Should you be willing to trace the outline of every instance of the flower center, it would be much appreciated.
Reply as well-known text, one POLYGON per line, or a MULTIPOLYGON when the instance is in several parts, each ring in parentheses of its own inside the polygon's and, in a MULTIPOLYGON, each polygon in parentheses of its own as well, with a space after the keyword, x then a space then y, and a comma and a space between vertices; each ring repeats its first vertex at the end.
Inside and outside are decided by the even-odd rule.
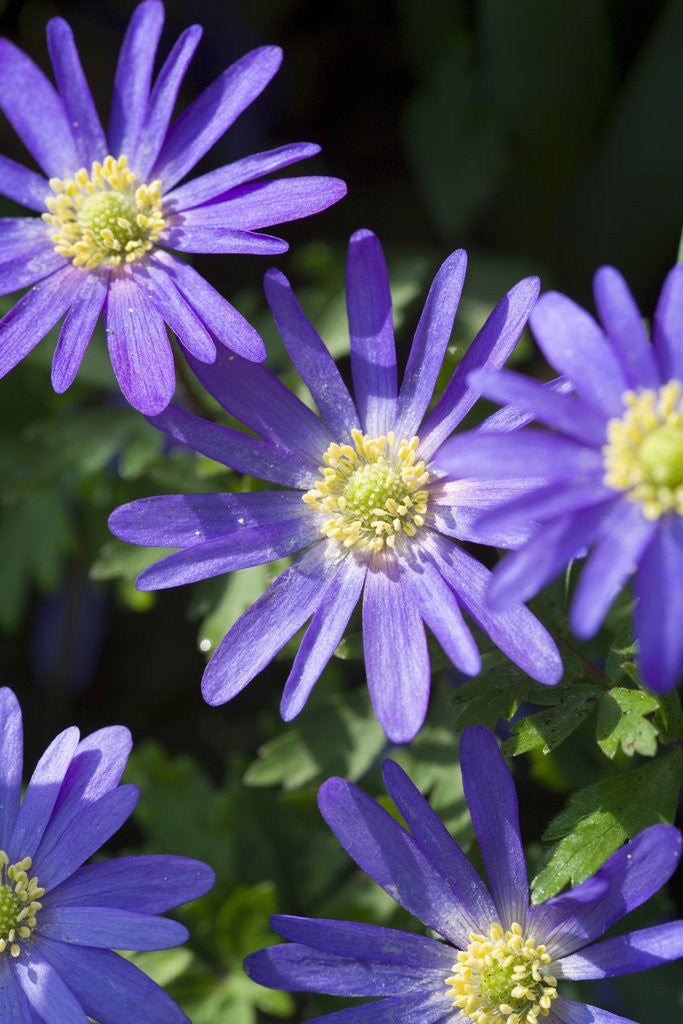
POLYGON ((319 467, 323 477, 316 482, 315 488, 305 493, 302 498, 310 507, 325 514, 331 514, 320 527, 322 533, 339 541, 346 547, 359 546, 361 550, 380 551, 384 546, 393 547, 398 534, 414 537, 423 522, 429 494, 423 488, 429 477, 423 461, 416 461, 417 437, 397 443, 393 431, 374 439, 356 429, 351 432, 355 446, 332 443, 323 456, 325 466, 319 467))
POLYGON ((607 443, 603 448, 606 484, 616 489, 626 491, 629 500, 641 502, 644 517, 653 520, 672 510, 683 516, 683 404, 681 400, 681 382, 673 379, 657 391, 647 389, 636 393, 629 391, 624 394, 626 410, 622 418, 612 418, 607 425, 607 443))
POLYGON ((19 940, 29 938, 36 925, 36 914, 43 907, 39 900, 45 890, 38 885, 37 877, 29 878, 27 873, 32 863, 31 857, 27 857, 22 860, 10 865, 8 855, 0 849, 0 954, 9 948, 11 956, 15 958, 19 956, 21 951, 19 940))
POLYGON ((474 933, 469 934, 471 941, 466 951, 459 952, 452 976, 446 979, 446 984, 452 988, 447 994, 460 1009, 463 1017, 481 1024, 536 1024, 539 1016, 548 1016, 552 1001, 557 996, 556 979, 546 972, 551 959, 544 945, 534 946, 531 939, 524 940, 521 925, 513 923, 509 931, 504 931, 500 924, 495 923, 490 926, 490 937, 474 933))
POLYGON ((115 159, 108 155, 102 164, 94 162, 89 175, 85 168, 79 169, 73 179, 52 178, 49 183, 54 195, 45 198, 49 212, 41 215, 55 230, 51 237, 57 252, 71 259, 73 263, 91 269, 103 263, 112 266, 138 261, 151 249, 165 226, 161 201, 161 184, 159 180, 136 186, 134 173, 128 169, 126 155, 115 159))

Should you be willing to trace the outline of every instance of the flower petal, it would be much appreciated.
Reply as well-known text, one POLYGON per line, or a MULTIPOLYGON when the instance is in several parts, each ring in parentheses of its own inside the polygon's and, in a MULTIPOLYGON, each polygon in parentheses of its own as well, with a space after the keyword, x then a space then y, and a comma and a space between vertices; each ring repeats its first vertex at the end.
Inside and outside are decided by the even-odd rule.
POLYGON ((291 721, 302 709, 315 683, 340 642, 349 619, 360 597, 366 574, 366 565, 350 554, 337 563, 334 574, 327 589, 324 601, 317 609, 301 642, 283 692, 280 708, 283 721, 291 721))
POLYGON ((661 291, 654 316, 652 330, 653 346, 660 369, 663 382, 673 379, 683 380, 683 266, 679 263, 670 270, 661 291))
POLYGON ((464 792, 478 840, 492 896, 500 916, 498 921, 506 930, 516 921, 524 930, 529 902, 529 892, 524 852, 520 836, 518 805, 514 783, 501 755, 495 738, 489 730, 480 726, 465 729, 461 738, 460 755, 464 792))
POLYGON ((264 287, 270 308, 288 353, 314 400, 322 418, 334 436, 339 438, 350 436, 352 429, 361 427, 353 400, 329 351, 302 311, 285 276, 279 270, 271 269, 265 274, 264 287))
POLYGON ((608 1011, 562 997, 558 997, 553 1003, 548 1020, 554 1024, 638 1024, 632 1020, 614 1014, 608 1011))
POLYGON ((150 173, 151 177, 162 179, 164 192, 168 191, 190 170, 262 91, 276 72, 282 60, 282 52, 278 47, 266 46, 250 52, 232 65, 188 107, 170 128, 158 157, 150 173))
POLYGON ((0 39, 0 107, 28 150, 48 177, 70 177, 79 166, 76 148, 63 102, 50 82, 40 69, 19 49, 6 39, 0 39))
POLYGON ((12 259, 3 260, 0 264, 0 294, 4 295, 32 285, 50 276, 61 269, 69 266, 69 261, 63 256, 56 252, 45 238, 37 238, 30 247, 27 243, 22 252, 12 259))
POLYGON ((464 250, 457 250, 442 264, 433 281, 414 337, 398 398, 395 432, 398 438, 410 438, 417 432, 432 396, 450 337, 464 282, 467 263, 467 256, 464 250))
POLYGON ((559 977, 572 979, 598 979, 640 971, 683 957, 683 921, 674 921, 630 933, 597 944, 563 959, 554 968, 559 977))
POLYGON ((195 207, 178 214, 182 228, 217 228, 224 232, 231 232, 236 229, 255 230, 309 216, 326 209, 346 194, 346 185, 337 178, 314 176, 284 178, 270 181, 245 184, 235 189, 221 201, 195 207))
POLYGON ((193 179, 164 196, 164 208, 177 213, 223 197, 226 193, 240 185, 320 153, 320 148, 317 144, 303 143, 295 143, 243 158, 193 179))
POLYGON ((31 1008, 18 982, 13 970, 13 964, 8 957, 3 957, 0 961, 0 1020, 10 1022, 14 1024, 43 1024, 31 1008))
POLYGON ((187 928, 178 922, 168 918, 153 916, 108 906, 80 906, 56 907, 51 904, 41 910, 39 930, 42 936, 75 945, 109 949, 132 950, 140 951, 170 948, 186 941, 189 936, 187 928))
POLYGON ((550 364, 560 373, 569 378, 584 401, 598 412, 611 416, 620 416, 623 410, 622 396, 627 387, 621 364, 609 344, 607 337, 592 317, 569 298, 557 292, 546 292, 539 300, 530 318, 532 330, 541 349, 550 364))
POLYGON ((20 804, 22 783, 23 747, 23 736, 21 711, 17 698, 11 689, 4 687, 0 689, 0 850, 7 850, 10 837, 14 828, 20 804))
POLYGON ((201 361, 211 363, 216 359, 216 346, 210 333, 192 307, 175 285, 171 275, 155 260, 149 260, 136 271, 136 278, 141 287, 145 288, 157 311, 174 333, 184 348, 201 361))
POLYGON ((110 277, 105 307, 107 341, 113 369, 123 394, 133 407, 146 414, 153 415, 160 413, 170 402, 175 388, 174 362, 171 348, 163 321, 156 308, 147 298, 132 272, 115 272, 110 277))
POLYGON ((683 521, 680 516, 665 515, 658 522, 654 537, 641 558, 635 581, 637 602, 634 615, 635 629, 640 648, 639 665, 643 678, 649 687, 657 692, 667 692, 676 686, 683 670, 683 588, 680 583, 683 576, 683 521))
POLYGON ((0 321, 0 377, 9 371, 28 354, 58 321, 74 299, 82 284, 83 278, 81 269, 68 265, 35 284, 0 321))
POLYGON ((277 578, 265 592, 236 622, 221 642, 204 672, 202 683, 202 693, 207 703, 214 705, 225 703, 242 690, 274 657, 295 633, 316 610, 323 600, 334 569, 327 557, 327 544, 319 543, 305 553, 277 578))
POLYGON ((385 434, 392 429, 396 421, 397 376, 391 296, 385 258, 379 242, 372 232, 362 230, 354 233, 349 243, 346 269, 346 288, 351 350, 351 366, 355 397, 363 432, 375 437, 385 434))
POLYGON ((14 972, 23 992, 34 1011, 45 1024, 88 1024, 88 1019, 76 997, 55 969, 43 956, 36 943, 32 942, 30 946, 24 945, 20 956, 13 963, 14 972))
MULTIPOLYGON (((436 467, 451 477, 485 477, 495 479, 542 477, 549 483, 554 480, 572 479, 595 472, 604 472, 601 453, 567 438, 530 428, 517 432, 462 432, 448 440, 440 449, 435 460, 436 467)), ((423 454, 422 443, 419 454, 423 454)))
POLYGON ((197 860, 180 856, 140 855, 96 862, 82 867, 50 892, 49 907, 95 906, 127 909, 134 908, 139 914, 157 914, 199 897, 208 891, 215 883, 215 874, 209 866, 197 860))
POLYGON ((388 738, 397 743, 410 742, 421 728, 427 711, 430 683, 430 666, 424 629, 416 602, 402 583, 395 560, 391 555, 381 552, 374 555, 369 564, 365 583, 362 618, 363 624, 363 643, 368 686, 375 713, 388 738))
POLYGON ((76 376, 84 354, 102 310, 107 294, 107 281, 96 274, 86 274, 64 321, 54 353, 51 376, 53 389, 60 394, 67 390, 76 376))
POLYGON ((614 503, 613 514, 607 516, 599 538, 582 571, 573 597, 570 613, 570 623, 573 634, 582 639, 592 637, 598 630, 611 604, 640 560, 642 554, 650 542, 657 528, 655 523, 644 518, 638 505, 628 501, 614 503))
MULTIPOLYGON (((56 82, 72 132, 78 158, 78 167, 85 166, 89 171, 93 161, 102 161, 109 153, 106 138, 83 70, 70 26, 61 18, 57 17, 50 20, 47 26, 47 42, 56 82)), ((71 176, 78 170, 75 165, 71 171, 71 176)))
POLYGON ((500 370, 517 343, 538 295, 539 283, 537 277, 523 280, 513 287, 495 308, 473 341, 434 408, 420 431, 420 450, 426 458, 432 456, 442 443, 472 407, 480 394, 479 390, 468 383, 469 373, 480 367, 500 370))
POLYGON ((68 829, 85 804, 93 802, 118 785, 126 765, 132 746, 132 738, 129 730, 122 726, 110 726, 101 729, 87 736, 78 743, 64 778, 41 845, 55 842, 55 836, 68 829))
POLYGON ((287 251, 289 247, 286 242, 276 237, 246 230, 230 229, 223 227, 189 223, 189 215, 181 214, 188 222, 184 223, 177 219, 170 221, 160 237, 160 244, 167 246, 182 252, 199 253, 236 253, 260 255, 277 255, 287 251))
POLYGON ((112 106, 108 133, 109 151, 113 154, 125 154, 130 158, 135 154, 147 109, 154 62, 164 18, 164 5, 156 0, 147 0, 136 7, 129 23, 119 55, 114 84, 112 106))
POLYGON ((630 388, 657 388, 662 383, 652 347, 639 310, 623 277, 613 266, 603 266, 596 272, 593 284, 596 306, 610 343, 622 366, 626 384, 630 388))
POLYGON ((0 155, 0 193, 33 210, 42 213, 47 211, 45 197, 51 194, 48 182, 44 177, 3 155, 0 155))

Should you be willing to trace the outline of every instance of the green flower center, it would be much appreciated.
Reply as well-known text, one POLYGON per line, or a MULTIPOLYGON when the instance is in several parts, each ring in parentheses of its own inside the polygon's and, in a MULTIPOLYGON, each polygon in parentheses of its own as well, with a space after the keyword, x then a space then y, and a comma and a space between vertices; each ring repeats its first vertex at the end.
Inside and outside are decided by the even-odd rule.
POLYGON ((352 433, 354 445, 332 443, 323 456, 322 476, 314 488, 303 494, 303 500, 313 509, 327 516, 320 527, 322 533, 337 540, 346 547, 357 545, 361 550, 378 551, 395 545, 397 536, 414 537, 424 522, 429 493, 423 488, 430 476, 423 461, 417 461, 416 451, 419 442, 417 437, 397 443, 393 432, 374 439, 355 429, 352 433))
POLYGON ((544 945, 534 946, 532 940, 524 938, 521 926, 515 922, 507 932, 497 922, 490 926, 489 936, 472 933, 467 950, 459 952, 452 976, 445 980, 450 989, 448 995, 459 1008, 463 1017, 479 1024, 537 1024, 538 1018, 548 1015, 553 999, 557 997, 556 979, 547 972, 551 958, 544 945))
POLYGON ((80 169, 73 179, 50 179, 50 187, 55 194, 45 198, 49 212, 41 215, 55 229, 52 238, 56 251, 70 258, 74 264, 92 268, 104 263, 113 266, 138 261, 153 247, 165 225, 162 210, 160 181, 137 185, 135 175, 128 169, 126 156, 122 156, 117 160, 108 155, 102 164, 94 162, 89 175, 85 168, 80 169))
POLYGON ((636 393, 627 391, 624 396, 626 411, 622 417, 610 419, 607 426, 607 443, 603 448, 605 471, 604 481, 609 486, 626 492, 629 500, 640 502, 645 518, 655 520, 671 510, 683 516, 683 404, 681 400, 681 383, 677 380, 671 380, 657 391, 647 389, 636 393))
POLYGON ((28 871, 32 864, 31 856, 13 864, 9 864, 9 856, 0 849, 0 955, 8 949, 11 956, 15 958, 21 954, 21 941, 29 938, 36 925, 36 916, 42 905, 38 900, 44 893, 44 889, 38 885, 37 877, 29 878, 28 871))

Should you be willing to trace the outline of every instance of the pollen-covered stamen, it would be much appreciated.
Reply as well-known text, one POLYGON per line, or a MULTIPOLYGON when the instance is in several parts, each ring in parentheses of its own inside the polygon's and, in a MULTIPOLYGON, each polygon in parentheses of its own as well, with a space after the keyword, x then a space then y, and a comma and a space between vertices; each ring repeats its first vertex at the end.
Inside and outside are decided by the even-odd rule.
POLYGON ((322 477, 314 488, 303 494, 303 500, 314 510, 331 515, 320 525, 322 533, 339 541, 346 547, 357 545, 362 550, 377 551, 394 546, 397 536, 415 537, 418 527, 423 526, 429 494, 424 488, 429 478, 424 462, 417 460, 418 437, 397 443, 393 431, 374 439, 356 429, 351 434, 355 445, 332 443, 323 456, 322 477))
POLYGON ((463 1017, 481 1024, 536 1024, 539 1018, 549 1014, 552 1002, 557 996, 556 979, 547 972, 551 958, 544 945, 534 946, 532 940, 524 938, 521 926, 514 922, 506 932, 499 923, 492 923, 488 937, 481 934, 471 933, 468 949, 458 953, 458 961, 453 968, 453 975, 445 980, 450 989, 447 994, 460 1009, 463 1017))
POLYGON ((603 448, 605 471, 604 481, 610 487, 627 492, 627 499, 641 503, 644 517, 654 520, 671 511, 683 516, 683 409, 681 382, 674 379, 656 391, 650 389, 624 393, 626 410, 622 418, 612 418, 607 425, 607 443, 603 448))
POLYGON ((39 886, 37 877, 29 878, 28 873, 33 863, 30 856, 10 865, 8 856, 5 851, 0 850, 0 955, 8 949, 12 957, 17 958, 21 952, 21 941, 29 938, 36 925, 36 916, 42 905, 39 901, 45 890, 39 886))
POLYGON ((113 266, 138 261, 153 247, 165 225, 162 209, 160 180, 137 185, 134 173, 129 169, 125 155, 115 159, 108 155, 102 163, 94 162, 89 175, 86 168, 81 168, 72 179, 51 178, 49 183, 54 195, 45 198, 49 212, 41 215, 55 230, 51 237, 57 252, 71 259, 73 263, 91 269, 103 263, 113 266))

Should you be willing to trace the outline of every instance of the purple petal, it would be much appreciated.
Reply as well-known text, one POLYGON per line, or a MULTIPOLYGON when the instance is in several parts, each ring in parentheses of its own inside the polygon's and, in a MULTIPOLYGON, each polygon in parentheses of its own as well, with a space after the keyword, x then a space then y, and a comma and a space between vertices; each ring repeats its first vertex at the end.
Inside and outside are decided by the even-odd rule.
POLYGON ((468 258, 464 250, 457 250, 444 262, 434 278, 413 341, 397 402, 397 419, 395 431, 398 438, 410 438, 416 433, 431 399, 451 333, 463 286, 468 258))
MULTIPOLYGON (((473 429, 477 432, 507 432, 516 430, 533 422, 534 418, 533 414, 525 412, 515 405, 506 405, 487 417, 473 429)), ((572 393, 573 385, 565 378, 561 376, 545 382, 541 386, 544 390, 563 395, 572 393)), ((473 375, 479 372, 486 374, 486 370, 478 371, 474 370, 473 375)), ((589 410, 584 404, 583 409, 589 410)))
POLYGON ((28 150, 48 177, 71 177, 79 167, 78 157, 65 109, 61 99, 45 75, 23 52, 6 39, 0 39, 0 107, 28 150))
POLYGON ((346 195, 346 185, 337 178, 307 176, 285 178, 271 181, 246 184, 236 189, 222 201, 187 209, 178 215, 179 223, 183 230, 201 228, 218 229, 231 235, 235 229, 254 230, 309 216, 325 209, 346 195))
POLYGON ((515 508, 520 501, 529 500, 528 493, 536 481, 475 480, 470 477, 461 480, 439 481, 429 495, 429 524, 439 532, 454 538, 506 548, 518 548, 533 534, 533 524, 528 516, 519 516, 517 522, 511 515, 509 524, 506 515, 509 508, 515 508))
POLYGON ((48 843, 54 845, 59 839, 60 834, 68 829, 85 804, 93 802, 118 785, 126 765, 132 746, 132 738, 128 728, 121 726, 111 726, 102 728, 81 740, 77 746, 68 768, 41 844, 41 852, 48 843))
POLYGON ((144 1007, 144 1024, 189 1024, 189 1020, 170 997, 146 975, 127 960, 112 951, 83 947, 73 947, 47 939, 40 939, 36 944, 44 956, 56 969, 84 1008, 88 1015, 102 1024, 140 1024, 140 1008, 144 1007))
POLYGON ((24 943, 21 955, 12 963, 15 975, 31 1007, 45 1024, 88 1024, 88 1020, 76 997, 52 965, 43 956, 36 943, 32 942, 29 947, 24 943))
POLYGON ((40 758, 26 789, 7 848, 10 863, 27 856, 34 857, 48 824, 63 781, 79 740, 78 728, 72 727, 65 730, 54 739, 40 758))
POLYGON ((304 508, 300 493, 283 491, 226 494, 220 493, 177 495, 164 495, 142 499, 120 506, 109 517, 109 527, 114 535, 128 542, 152 546, 184 547, 202 544, 244 527, 253 527, 294 518, 294 514, 304 508))
POLYGON ((606 428, 606 418, 575 397, 552 390, 548 385, 511 371, 477 370, 470 375, 469 381, 489 399, 518 406, 533 414, 534 418, 575 440, 590 447, 599 447, 605 442, 606 428))
POLYGON ((571 631, 582 640, 595 635, 615 597, 623 587, 628 577, 634 570, 657 528, 656 523, 645 519, 638 505, 627 501, 620 501, 615 504, 613 514, 607 516, 599 538, 581 573, 572 601, 570 619, 571 631))
POLYGON ((610 416, 620 416, 623 410, 622 396, 627 387, 622 368, 604 333, 592 317, 583 309, 567 297, 557 292, 546 292, 539 300, 531 316, 531 327, 542 352, 553 367, 572 381, 578 394, 597 412, 610 416))
MULTIPOLYGON (((602 484, 602 475, 594 475, 532 488, 525 493, 519 488, 516 495, 511 494, 510 498, 480 515, 478 525, 482 536, 494 536, 501 530, 524 526, 533 522, 542 523, 606 501, 611 498, 613 505, 621 501, 614 491, 602 484)), ((466 486, 470 480, 458 482, 466 486)))
POLYGON ((326 591, 324 602, 319 606, 301 642, 283 692, 280 708, 281 715, 284 721, 291 721, 302 709, 315 683, 340 642, 349 619, 360 597, 366 574, 366 565, 350 554, 340 561, 326 591))
POLYGON ((683 670, 683 588, 680 583, 683 576, 683 519, 673 514, 665 514, 657 523, 657 528, 650 544, 642 555, 635 582, 637 602, 634 615, 635 629, 640 648, 639 665, 643 678, 649 687, 657 692, 667 692, 676 686, 683 670))
POLYGON ((433 633, 455 666, 466 675, 477 675, 481 668, 481 661, 475 641, 463 618, 455 595, 441 575, 428 552, 423 546, 414 545, 414 554, 409 558, 401 557, 399 565, 402 583, 416 603, 420 616, 433 633))
POLYGON ((178 922, 167 918, 151 916, 109 906, 54 907, 51 903, 40 912, 40 935, 79 946, 139 951, 170 948, 186 941, 189 936, 187 928, 178 922))
POLYGON ((294 562, 234 624, 215 652, 204 673, 202 684, 202 693, 207 703, 214 705, 225 703, 242 690, 275 656, 295 633, 318 608, 325 596, 327 586, 336 569, 328 559, 328 545, 320 542, 294 562))
POLYGON ((164 18, 163 4, 154 0, 147 0, 135 8, 126 32, 117 63, 109 128, 109 152, 115 155, 126 154, 130 158, 135 154, 147 110, 153 66, 164 18))
POLYGON ((603 266, 596 272, 593 284, 596 307, 610 343, 622 366, 625 382, 629 388, 657 388, 662 382, 652 348, 639 310, 624 278, 613 266, 603 266))
POLYGON ((202 35, 202 28, 198 25, 193 25, 183 32, 176 42, 159 73, 153 87, 140 133, 135 153, 129 154, 130 160, 138 177, 143 181, 149 179, 149 172, 161 149, 174 108, 181 83, 202 35))
POLYGON ((653 320, 652 334, 654 350, 661 372, 661 378, 663 382, 673 379, 683 380, 683 265, 677 264, 669 272, 662 288, 653 320))
POLYGON ((410 742, 423 724, 429 700, 430 668, 424 629, 416 602, 401 582, 395 559, 390 554, 378 553, 370 560, 365 584, 363 606, 363 640, 368 686, 375 713, 388 738, 396 743, 410 742))
POLYGON ((463 950, 468 946, 470 932, 477 932, 482 922, 470 912, 470 900, 462 901, 463 888, 457 876, 442 875, 420 846, 390 814, 361 790, 341 778, 331 778, 320 788, 318 800, 323 817, 351 858, 398 903, 424 923, 463 950))
POLYGON ((52 365, 52 385, 55 391, 60 394, 67 390, 76 376, 84 354, 102 310, 107 294, 107 281, 98 274, 86 274, 64 321, 55 350, 52 365))
POLYGON ((667 881, 676 868, 681 852, 681 835, 677 829, 667 825, 656 825, 646 829, 635 838, 611 855, 594 876, 573 889, 567 894, 533 908, 530 912, 535 936, 541 935, 554 961, 585 947, 600 936, 620 918, 646 901, 667 881), (588 894, 595 893, 595 897, 584 900, 580 898, 585 889, 588 894), (596 885, 607 883, 607 890, 596 890, 596 885), (555 908, 557 902, 563 912, 558 914, 555 908))
POLYGON ((500 370, 517 343, 538 295, 539 283, 537 278, 529 278, 521 281, 498 303, 477 335, 455 371, 449 383, 420 431, 420 449, 428 458, 433 454, 472 407, 480 395, 480 391, 468 383, 469 373, 480 367, 500 370))
POLYGON ((41 213, 47 210, 45 199, 51 192, 48 182, 44 177, 3 155, 0 155, 0 193, 14 200, 24 206, 41 213))
POLYGON ((182 252, 199 253, 236 253, 260 255, 278 255, 290 248, 286 242, 273 236, 242 230, 233 230, 218 226, 208 226, 202 223, 195 225, 189 223, 189 214, 182 213, 179 217, 187 218, 188 224, 175 218, 169 221, 160 238, 160 244, 182 252))
POLYGON ((215 362, 216 346, 209 332, 192 307, 176 287, 170 274, 155 260, 149 260, 136 271, 136 279, 140 285, 146 289, 157 311, 174 333, 185 349, 202 362, 215 362))
POLYGON ((0 378, 24 358, 60 319, 79 291, 83 280, 83 271, 69 264, 33 286, 0 321, 0 378))
POLYGON ((383 777, 389 793, 419 847, 442 877, 451 881, 451 885, 459 890, 458 900, 476 927, 472 930, 486 933, 490 924, 496 917, 496 909, 489 893, 478 874, 457 844, 448 833, 443 823, 401 768, 394 762, 386 760, 383 765, 383 777))
POLYGON ((111 275, 104 309, 105 313, 107 341, 113 369, 123 394, 133 407, 146 414, 153 415, 160 413, 170 402, 175 388, 175 378, 173 356, 162 318, 141 288, 132 272, 121 269, 111 275))
POLYGON ((370 231, 363 230, 355 232, 349 243, 346 270, 346 288, 351 350, 351 366, 356 403, 363 432, 375 437, 389 433, 396 421, 397 374, 391 297, 386 263, 379 241, 370 231))
MULTIPOLYGON (((107 142, 79 57, 70 26, 61 18, 52 18, 47 27, 47 42, 56 82, 70 125, 78 157, 78 165, 87 167, 88 172, 93 161, 102 161, 109 153, 107 142)), ((74 165, 72 174, 77 170, 74 165)))
POLYGON ((520 836, 518 805, 514 783, 500 753, 495 737, 484 727, 465 728, 461 739, 460 754, 464 792, 479 843, 492 896, 498 911, 498 920, 505 929, 517 921, 524 929, 529 901, 529 892, 524 852, 520 836))
POLYGON ((436 1024, 453 1020, 453 1007, 442 991, 432 992, 428 995, 396 996, 378 1000, 329 1013, 309 1020, 306 1024, 436 1024))
POLYGON ((166 556, 142 572, 136 580, 136 588, 141 591, 154 590, 192 583, 251 566, 267 563, 292 554, 319 539, 320 534, 315 524, 305 516, 303 505, 293 518, 258 526, 240 528, 219 538, 204 542, 166 556))
POLYGON ((39 217, 24 217, 4 218, 0 219, 0 242, 2 255, 0 261, 4 264, 12 259, 36 248, 37 244, 41 242, 52 250, 53 248, 50 238, 50 227, 39 217))
POLYGON ((228 303, 205 279, 186 263, 161 250, 156 250, 154 258, 168 273, 175 285, 215 338, 229 349, 248 360, 263 361, 266 355, 264 344, 258 333, 233 306, 228 303))
POLYGON ((236 430, 211 423, 173 406, 169 406, 161 415, 149 419, 152 425, 208 457, 240 472, 286 486, 304 489, 312 488, 318 476, 310 463, 280 446, 263 442, 236 430))
POLYGON ((33 861, 32 869, 40 879, 40 884, 48 891, 57 885, 75 871, 107 841, 121 826, 131 814, 138 800, 138 789, 132 785, 123 785, 107 792, 97 800, 86 805, 72 821, 72 826, 66 835, 57 837, 58 841, 42 843, 33 861))
POLYGON ((164 196, 164 208, 177 213, 223 197, 226 193, 240 185, 315 155, 321 151, 318 145, 306 143, 296 143, 287 145, 265 152, 249 156, 195 178, 164 196))
POLYGON ((128 909, 134 908, 140 914, 157 914, 199 897, 208 891, 215 883, 215 874, 209 866, 193 859, 177 856, 141 855, 97 862, 83 867, 50 892, 49 907, 95 906, 128 909))
POLYGON ((288 353, 314 400, 322 418, 328 426, 332 435, 339 437, 349 436, 352 430, 361 427, 355 405, 332 357, 322 340, 305 316, 299 305, 285 276, 279 270, 271 269, 266 273, 264 284, 267 300, 288 353))
POLYGON ((555 1024, 637 1024, 633 1020, 616 1015, 608 1011, 585 1004, 576 1002, 561 996, 553 1001, 552 1006, 548 1020, 555 1024))
POLYGON ((644 970, 683 957, 683 921, 674 921, 633 932, 605 941, 565 958, 557 965, 559 976, 571 979, 597 979, 644 970))
POLYGON ((41 1020, 32 1010, 20 987, 13 969, 13 964, 8 957, 3 957, 0 961, 0 1020, 11 1022, 15 1024, 42 1024, 41 1020))
POLYGON ((562 662, 552 637, 530 611, 522 605, 516 605, 501 613, 491 613, 486 604, 486 589, 492 575, 481 564, 458 547, 441 538, 437 538, 440 571, 457 596, 461 605, 500 649, 515 663, 534 679, 546 685, 555 685, 561 677, 563 669, 562 662))
POLYGON ((171 189, 199 160, 224 133, 242 112, 262 91, 276 72, 281 62, 283 52, 277 47, 261 47, 245 55, 219 76, 175 122, 168 133, 155 164, 150 173, 152 178, 161 178, 165 192, 171 189))
POLYGON ((29 248, 28 240, 21 253, 13 258, 0 263, 0 294, 4 295, 32 285, 42 280, 63 268, 69 266, 69 261, 63 256, 56 252, 46 237, 36 238, 29 248))
MULTIPOLYGON (((526 427, 523 431, 508 433, 490 433, 466 432, 458 434, 444 443, 434 461, 438 469, 452 477, 486 477, 501 479, 543 477, 548 481, 570 479, 604 470, 601 452, 560 436, 526 427)), ((423 454, 422 443, 419 454, 423 454)))
POLYGON ((21 710, 17 699, 12 690, 4 686, 0 691, 0 849, 7 850, 10 837, 14 829, 21 797, 23 756, 23 735, 21 710))

